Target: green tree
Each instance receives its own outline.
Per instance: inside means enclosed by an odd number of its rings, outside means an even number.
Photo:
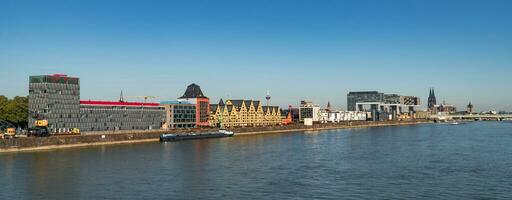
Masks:
[[[10,100],[3,96],[0,96],[0,119],[10,122],[15,125],[21,127],[27,127],[28,119],[28,98],[26,97],[20,97],[18,96],[13,99]]]

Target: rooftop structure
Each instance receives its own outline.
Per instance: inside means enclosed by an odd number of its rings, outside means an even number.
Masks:
[[[209,124],[208,119],[209,121],[210,107],[209,98],[205,96],[198,85],[194,83],[190,84],[192,85],[187,86],[187,88],[184,94],[177,100],[184,100],[196,105],[196,123],[197,127],[204,127],[209,126]]]
[[[208,98],[203,93],[200,88],[200,86],[194,83],[193,83],[188,86],[184,94],[178,99],[185,99],[202,98]]]

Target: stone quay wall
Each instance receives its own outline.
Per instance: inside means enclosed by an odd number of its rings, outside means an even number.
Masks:
[[[44,137],[20,137],[8,139],[0,139],[0,152],[6,152],[28,150],[33,150],[59,148],[78,146],[109,144],[128,143],[150,141],[158,141],[161,134],[166,133],[177,133],[175,134],[194,132],[214,131],[219,129],[209,128],[204,129],[183,129],[161,130],[141,130],[121,131],[85,132],[80,135],[68,135]],[[246,135],[272,133],[314,130],[340,129],[345,128],[358,128],[380,126],[407,125],[426,123],[431,122],[426,120],[416,120],[414,121],[395,121],[375,122],[361,121],[334,123],[316,124],[312,126],[305,126],[301,124],[284,125],[280,126],[254,127],[245,127],[228,129],[235,132],[235,136],[240,135]]]

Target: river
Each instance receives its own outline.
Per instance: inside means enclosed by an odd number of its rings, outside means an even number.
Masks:
[[[431,124],[407,126],[383,127],[243,136],[228,138],[178,142],[113,145],[0,154],[0,199],[430,199],[512,199],[512,122],[474,122],[459,125]]]

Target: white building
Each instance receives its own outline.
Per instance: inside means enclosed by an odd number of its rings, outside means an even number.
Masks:
[[[319,122],[320,120],[321,115],[320,114],[320,106],[316,105],[315,105],[311,102],[305,101],[301,101],[301,104],[299,108],[299,118],[300,122],[304,122],[304,119],[307,118],[312,118],[313,122]]]
[[[337,123],[335,122],[348,121],[366,121],[367,119],[367,114],[366,112],[354,111],[335,111],[333,112],[329,112],[327,121],[330,122]]]

